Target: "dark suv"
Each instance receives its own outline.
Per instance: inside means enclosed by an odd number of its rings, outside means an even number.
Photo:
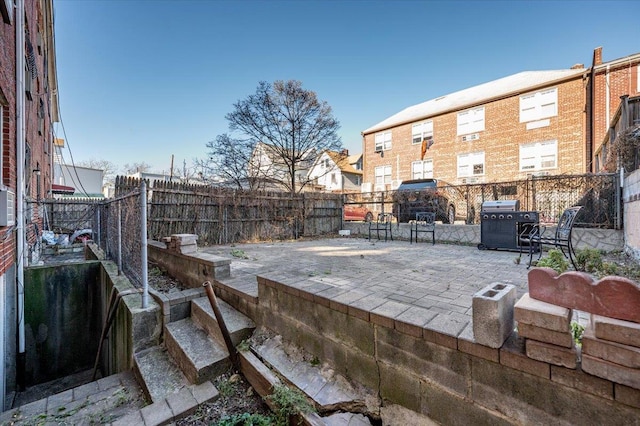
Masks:
[[[456,215],[455,207],[448,197],[438,190],[438,181],[435,179],[419,179],[403,181],[393,195],[393,213],[399,223],[405,223],[411,220],[414,220],[417,212],[436,212],[436,220],[440,220],[444,223],[454,223]]]

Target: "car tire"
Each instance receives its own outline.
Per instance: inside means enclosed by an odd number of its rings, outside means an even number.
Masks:
[[[447,209],[447,223],[452,224],[456,223],[455,222],[455,209],[453,205],[450,205]]]
[[[371,212],[367,212],[367,214],[365,216],[364,221],[367,222],[371,222],[373,219],[373,214]]]

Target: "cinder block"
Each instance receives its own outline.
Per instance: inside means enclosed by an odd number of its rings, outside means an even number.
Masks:
[[[570,330],[571,309],[566,308],[541,301],[531,298],[527,292],[515,305],[514,310],[515,321],[519,324],[524,323],[547,329],[554,331],[562,332]]]
[[[596,338],[619,343],[636,347],[640,347],[640,324],[628,321],[620,320],[615,319],[598,315],[591,315],[591,322]]]
[[[525,344],[527,357],[547,363],[572,369],[576,369],[577,365],[577,353],[574,347],[570,349],[548,344],[543,342],[539,342],[534,340],[528,339]]]
[[[522,337],[567,348],[570,348],[574,346],[573,338],[569,331],[560,332],[547,329],[524,323],[518,323],[518,334]]]
[[[476,343],[493,348],[500,348],[513,331],[514,327],[514,306],[516,298],[516,290],[513,285],[497,283],[493,283],[473,295],[472,304],[473,328],[474,338]]]
[[[582,339],[582,353],[588,355],[608,361],[613,363],[632,368],[640,369],[640,348],[604,340],[596,338],[592,328],[589,327],[584,331]]]
[[[582,354],[582,370],[592,375],[606,379],[616,383],[622,384],[636,389],[640,389],[640,369],[635,369],[616,364],[602,359],[590,356],[591,355]]]

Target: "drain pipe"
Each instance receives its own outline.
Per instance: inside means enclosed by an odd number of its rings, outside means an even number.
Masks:
[[[147,242],[147,199],[146,184],[144,179],[142,179],[140,189],[141,217],[140,216],[141,222],[141,270],[143,290],[142,297],[142,308],[144,309],[148,308],[149,295],[148,288],[148,273]]]
[[[18,333],[17,340],[18,346],[16,364],[16,382],[19,390],[25,390],[25,368],[26,364],[25,341],[24,278],[25,256],[24,203],[25,194],[24,181],[25,139],[25,88],[24,15],[24,0],[16,0],[16,129],[17,155],[16,200],[16,252],[17,274],[16,278],[17,298]]]

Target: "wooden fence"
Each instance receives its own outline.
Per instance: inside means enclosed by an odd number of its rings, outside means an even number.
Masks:
[[[342,201],[340,195],[332,194],[310,193],[293,194],[278,192],[250,191],[200,185],[155,181],[150,186],[148,230],[148,238],[157,239],[179,233],[187,233],[199,235],[198,243],[202,245],[224,244],[245,241],[256,241],[297,238],[301,236],[318,236],[335,233],[340,229],[342,221]],[[126,186],[130,188],[137,186],[135,182],[126,181]]]

